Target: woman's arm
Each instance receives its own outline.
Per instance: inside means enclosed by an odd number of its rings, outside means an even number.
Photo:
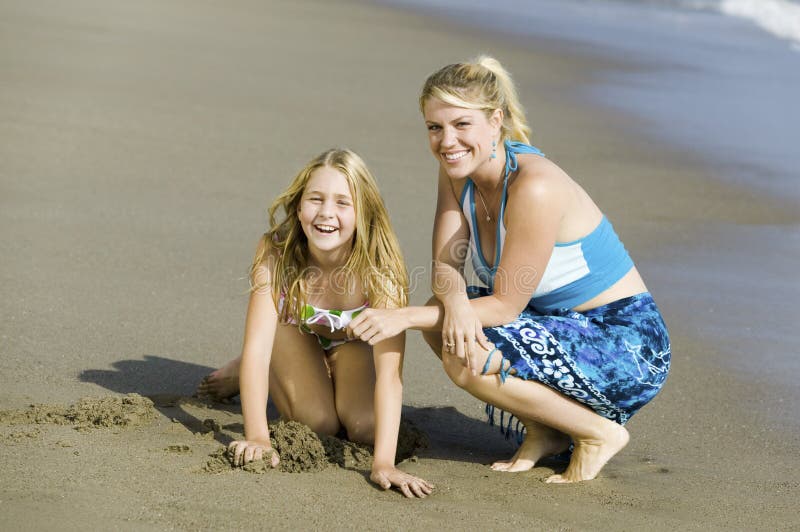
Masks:
[[[443,305],[444,309],[430,309],[412,316],[417,322],[417,327],[424,329],[441,326],[443,344],[445,348],[466,362],[466,354],[476,350],[476,342],[486,349],[491,347],[482,330],[482,323],[469,302],[463,275],[464,263],[468,252],[470,236],[469,229],[456,193],[456,188],[463,192],[463,186],[453,188],[453,182],[440,166],[439,175],[437,205],[433,234],[432,290],[435,296]]]
[[[537,158],[536,166],[520,164],[520,173],[509,190],[506,208],[506,236],[491,295],[471,300],[472,307],[485,327],[489,327],[511,323],[527,305],[540,281],[552,254],[562,220],[565,214],[570,192],[569,179],[556,165],[546,160]]]
[[[245,440],[232,442],[230,447],[234,452],[234,464],[241,465],[250,461],[260,459],[265,452],[272,450],[267,421],[266,410],[268,391],[268,377],[273,343],[278,321],[278,317],[271,291],[271,269],[275,263],[273,255],[268,255],[267,262],[256,271],[254,281],[262,287],[251,293],[248,306],[239,376],[240,393],[244,423]],[[273,453],[272,465],[277,465],[277,454]]]
[[[432,291],[437,298],[444,303],[454,301],[463,301],[467,299],[466,292],[466,284],[463,277],[463,270],[469,246],[469,229],[451,181],[444,171],[440,168],[438,177],[437,202],[433,231],[432,248]]]
[[[406,334],[402,333],[379,343],[373,347],[373,351],[376,379],[374,396],[375,414],[375,443],[371,479],[385,489],[395,486],[399,488],[406,497],[424,497],[432,492],[434,486],[426,481],[403,472],[395,467],[395,460],[401,415],[403,386],[402,379],[402,368]]]

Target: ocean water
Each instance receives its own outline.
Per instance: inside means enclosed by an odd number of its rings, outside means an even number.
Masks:
[[[644,0],[645,3],[692,10],[706,10],[717,11],[723,14],[748,20],[777,37],[792,42],[794,48],[800,50],[800,2],[795,0]]]
[[[559,40],[559,44],[604,57],[628,60],[642,68],[606,71],[596,84],[581,89],[575,96],[635,116],[655,142],[665,142],[687,150],[710,163],[718,177],[800,205],[800,0],[381,0],[387,4],[404,7],[491,32],[501,33],[523,40],[526,36]],[[467,57],[479,50],[464,50]]]

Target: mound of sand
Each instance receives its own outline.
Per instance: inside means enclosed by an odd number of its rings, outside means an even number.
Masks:
[[[306,426],[295,421],[280,421],[270,426],[271,441],[280,458],[279,470],[291,473],[317,471],[333,466],[349,469],[370,469],[372,459],[372,447],[355,443],[332,436],[319,436]],[[409,421],[403,420],[400,426],[396,464],[414,455],[416,450],[427,447],[427,437]],[[209,473],[218,473],[233,469],[232,456],[226,448],[220,448],[212,454],[202,470]],[[242,469],[249,472],[261,474],[271,470],[269,456],[264,459],[246,464]]]
[[[30,405],[27,409],[0,411],[0,423],[14,425],[48,424],[73,425],[78,429],[122,427],[133,427],[146,424],[156,417],[156,413],[152,400],[134,393],[123,396],[109,396],[98,398],[87,397],[68,407],[62,405],[42,404]]]

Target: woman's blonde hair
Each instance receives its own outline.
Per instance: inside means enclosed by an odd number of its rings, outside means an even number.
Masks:
[[[300,224],[298,213],[303,193],[313,171],[324,166],[334,169],[345,175],[353,198],[356,220],[351,253],[341,272],[350,281],[359,280],[372,307],[398,307],[407,305],[408,277],[401,251],[375,180],[362,159],[355,153],[346,149],[330,149],[315,157],[296,176],[286,190],[277,197],[269,208],[270,230],[263,235],[263,242],[255,256],[250,271],[251,290],[265,289],[266,282],[257,280],[259,272],[268,258],[274,258],[275,262],[270,281],[273,299],[277,303],[282,296],[285,302],[280,310],[281,322],[294,321],[301,325],[303,310],[307,300],[307,284],[310,273],[307,238]],[[344,288],[348,289],[354,285],[350,282]]]
[[[444,67],[428,77],[423,87],[419,101],[420,109],[424,114],[424,107],[429,98],[436,98],[450,105],[464,108],[482,110],[488,119],[496,109],[502,110],[504,117],[502,127],[501,140],[507,139],[529,143],[531,130],[527,123],[523,108],[520,104],[516,89],[510,75],[496,59],[483,55],[469,62],[452,64]]]

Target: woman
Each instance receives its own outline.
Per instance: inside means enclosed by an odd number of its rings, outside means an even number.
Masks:
[[[577,183],[529,143],[530,131],[509,74],[494,58],[482,57],[473,62],[448,65],[427,78],[420,99],[431,150],[439,165],[438,199],[433,238],[433,299],[427,307],[389,310],[369,309],[350,323],[351,333],[373,344],[408,328],[421,329],[453,382],[486,403],[491,416],[495,406],[514,415],[524,426],[524,441],[512,459],[493,463],[494,471],[522,471],[532,468],[540,458],[573,449],[566,472],[549,477],[547,482],[573,482],[593,479],[607,462],[629,442],[624,422],[659,392],[669,370],[670,350],[667,330],[651,295],[607,218]],[[473,267],[484,287],[467,287],[462,273],[469,248]]]

